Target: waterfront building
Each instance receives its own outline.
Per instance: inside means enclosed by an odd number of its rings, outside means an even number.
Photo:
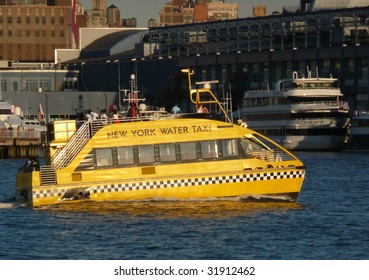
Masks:
[[[106,11],[106,0],[91,0],[92,5],[91,6],[92,10],[101,10]]]
[[[266,6],[260,5],[256,5],[258,6],[253,6],[253,10],[252,14],[254,17],[265,16],[267,15],[267,10]]]
[[[135,18],[129,18],[127,19],[123,19],[121,20],[122,24],[122,27],[134,28],[137,27],[137,19]]]
[[[238,18],[238,4],[236,3],[225,3],[225,1],[218,1],[216,2],[211,2],[207,3],[208,13],[208,21],[229,20]]]
[[[106,9],[90,9],[92,10],[87,10],[87,14],[86,18],[87,22],[87,27],[91,28],[95,28],[108,27],[106,11]]]
[[[225,3],[225,1],[218,1],[214,2],[207,0],[199,0],[195,1],[189,0],[173,0],[166,3],[164,7],[160,10],[160,25],[165,26],[170,26],[184,24],[190,24],[196,22],[224,20],[234,19],[238,18],[238,3]]]
[[[121,27],[122,25],[120,16],[120,12],[119,8],[118,8],[114,5],[110,5],[107,9],[107,22],[109,27]]]
[[[358,7],[345,7],[337,9],[300,11],[292,13],[285,9],[283,14],[260,17],[254,17],[231,20],[203,22],[145,29],[125,29],[114,31],[98,36],[98,30],[94,29],[90,31],[88,36],[81,36],[81,52],[78,58],[61,63],[70,70],[79,70],[79,91],[114,91],[123,94],[122,89],[129,89],[131,84],[130,77],[132,73],[136,74],[138,86],[148,105],[165,106],[168,110],[177,102],[183,111],[190,110],[184,102],[186,90],[180,68],[191,68],[196,72],[196,80],[219,80],[216,91],[219,95],[228,91],[233,98],[233,110],[242,106],[242,98],[246,90],[271,88],[276,80],[292,77],[292,72],[298,72],[300,76],[307,76],[310,71],[313,76],[338,78],[342,91],[352,110],[369,110],[369,16],[369,4]]]
[[[100,109],[106,109],[108,113],[118,102],[118,97],[116,91],[102,91],[98,92],[94,91],[87,91],[84,84],[84,73],[78,70],[68,69],[67,65],[63,66],[49,63],[20,63],[16,62],[0,61],[0,100],[5,100],[19,107],[22,111],[23,115],[32,119],[37,119],[40,107],[41,106],[48,121],[63,119],[74,119],[89,109],[99,112]],[[104,79],[108,79],[108,75],[104,75]]]
[[[181,99],[184,93],[179,68],[192,68],[198,76],[195,80],[220,80],[218,92],[232,92],[234,109],[242,105],[243,94],[247,90],[272,87],[275,81],[286,78],[291,78],[293,72],[297,71],[300,76],[306,76],[310,70],[313,76],[339,78],[340,87],[351,109],[369,110],[369,17],[369,5],[359,7],[299,12],[295,13],[285,12],[279,15],[210,22],[151,28],[147,30],[143,38],[136,42],[129,58],[119,57],[119,50],[113,59],[119,59],[121,78],[128,80],[129,73],[134,67],[139,74],[139,83],[146,87],[145,96],[149,101],[162,103],[169,108],[174,99]],[[91,72],[90,77],[98,88],[97,77]],[[93,57],[94,61],[100,60],[105,65],[106,57]],[[110,88],[116,88],[116,82],[112,78]],[[121,53],[127,54],[128,49],[121,49]],[[116,65],[109,65],[117,69]],[[86,64],[85,67],[93,67]]]
[[[66,49],[77,48],[78,39],[77,28],[74,28],[73,12],[73,8],[71,0],[54,0],[30,1],[28,4],[23,1],[8,0],[0,2],[0,43],[0,60],[24,61],[33,62],[54,62],[55,49],[61,48]],[[83,15],[77,17],[77,26],[83,26]]]

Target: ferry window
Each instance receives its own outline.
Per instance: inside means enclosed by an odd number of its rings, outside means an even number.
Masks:
[[[262,147],[258,143],[253,141],[250,139],[241,139],[241,145],[243,152],[243,156],[246,157],[253,157],[261,151]]]
[[[118,164],[121,165],[125,165],[134,164],[134,158],[133,151],[132,147],[118,147],[117,150]]]
[[[167,144],[160,144],[159,147],[160,154],[160,158],[162,162],[176,161],[175,144],[171,143]]]
[[[202,141],[201,144],[201,154],[203,159],[207,159],[218,158],[218,149],[217,144],[215,140],[211,141]]]
[[[113,165],[113,158],[112,149],[108,148],[104,148],[106,149],[96,149],[95,153],[96,155],[96,163],[98,167],[110,166]]]
[[[194,142],[185,142],[178,145],[180,145],[181,159],[184,160],[196,160],[197,158],[196,147],[196,143]]]
[[[142,146],[138,146],[138,150],[139,162],[142,163],[154,163],[155,161],[154,145],[144,145]]]
[[[233,157],[237,157],[239,154],[238,146],[237,141],[236,139],[227,139],[221,141],[222,147],[223,158]]]

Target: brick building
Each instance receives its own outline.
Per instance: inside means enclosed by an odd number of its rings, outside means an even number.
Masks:
[[[0,0],[0,60],[24,61],[33,62],[53,62],[55,49],[59,48],[64,49],[75,48],[78,41],[74,42],[73,31],[73,17],[72,0],[33,0],[26,4],[24,0]],[[80,20],[83,22],[83,15]]]
[[[212,21],[234,19],[238,19],[238,3],[225,3],[225,1],[218,1],[214,2],[209,0],[173,0],[166,3],[164,7],[160,11],[160,25],[169,26],[184,24],[189,24],[197,22]]]

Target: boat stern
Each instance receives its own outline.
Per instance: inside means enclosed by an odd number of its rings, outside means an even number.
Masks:
[[[33,197],[32,195],[32,191],[33,187],[40,186],[40,172],[38,171],[25,171],[21,169],[17,174],[16,177],[15,194],[16,192],[16,201],[22,203],[27,203],[32,204]]]

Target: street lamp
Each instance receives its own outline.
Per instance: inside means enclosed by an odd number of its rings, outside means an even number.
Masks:
[[[121,108],[121,92],[120,77],[120,62],[119,60],[115,60],[114,63],[117,63],[118,67],[118,95],[119,101],[118,103],[119,107],[119,111]]]
[[[87,90],[85,85],[84,78],[83,67],[85,64],[85,62],[82,62],[81,65],[81,77],[82,83],[84,90]]]

